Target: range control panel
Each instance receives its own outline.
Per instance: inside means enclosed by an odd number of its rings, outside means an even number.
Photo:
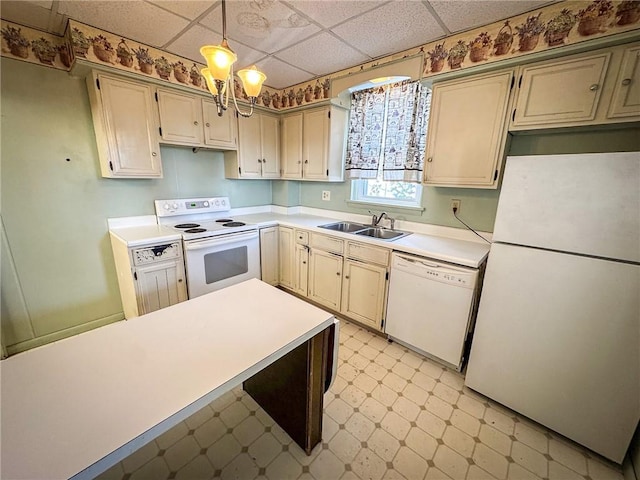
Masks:
[[[214,197],[210,198],[175,199],[163,200],[155,200],[156,215],[159,217],[164,217],[191,214],[217,212],[227,211],[231,209],[230,203],[228,197]]]

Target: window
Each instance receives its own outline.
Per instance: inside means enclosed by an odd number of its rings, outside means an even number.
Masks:
[[[347,177],[352,178],[351,200],[379,204],[409,207],[420,207],[422,190],[421,180],[426,142],[426,132],[430,102],[430,91],[418,82],[404,82],[360,91],[353,93],[350,115],[346,165]]]

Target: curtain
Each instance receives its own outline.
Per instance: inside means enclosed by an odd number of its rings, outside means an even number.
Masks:
[[[345,167],[348,178],[357,178],[374,179],[378,176],[379,161],[383,162],[383,179],[390,181],[421,182],[426,144],[427,125],[431,95],[428,89],[417,81],[401,83],[357,92],[352,95]]]
[[[382,87],[377,89],[360,91],[353,94],[350,111],[349,128],[345,166],[347,178],[376,178],[382,149],[383,134],[385,113],[385,102],[386,92]]]
[[[430,91],[419,82],[407,82],[391,86],[388,91],[388,101],[383,162],[383,180],[388,181],[421,182],[426,144],[427,126],[431,96]]]

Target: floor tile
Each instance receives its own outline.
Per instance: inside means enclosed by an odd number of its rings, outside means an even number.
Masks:
[[[619,466],[464,386],[461,374],[344,320],[341,325],[338,375],[325,395],[322,442],[308,456],[257,403],[238,386],[99,476],[99,480],[142,480],[218,478],[236,478],[244,480],[438,480],[624,480]]]

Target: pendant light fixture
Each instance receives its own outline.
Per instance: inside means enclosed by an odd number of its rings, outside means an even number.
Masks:
[[[258,70],[255,65],[249,68],[240,70],[237,73],[250,103],[250,112],[242,112],[237,104],[233,82],[233,65],[237,60],[237,56],[229,47],[226,34],[226,0],[222,0],[222,16],[223,38],[220,45],[206,45],[200,48],[200,52],[206,60],[208,66],[200,70],[205,79],[209,90],[214,97],[217,107],[218,116],[222,116],[228,106],[229,94],[229,89],[238,114],[244,117],[248,117],[252,115],[256,101],[266,77],[263,73]]]

